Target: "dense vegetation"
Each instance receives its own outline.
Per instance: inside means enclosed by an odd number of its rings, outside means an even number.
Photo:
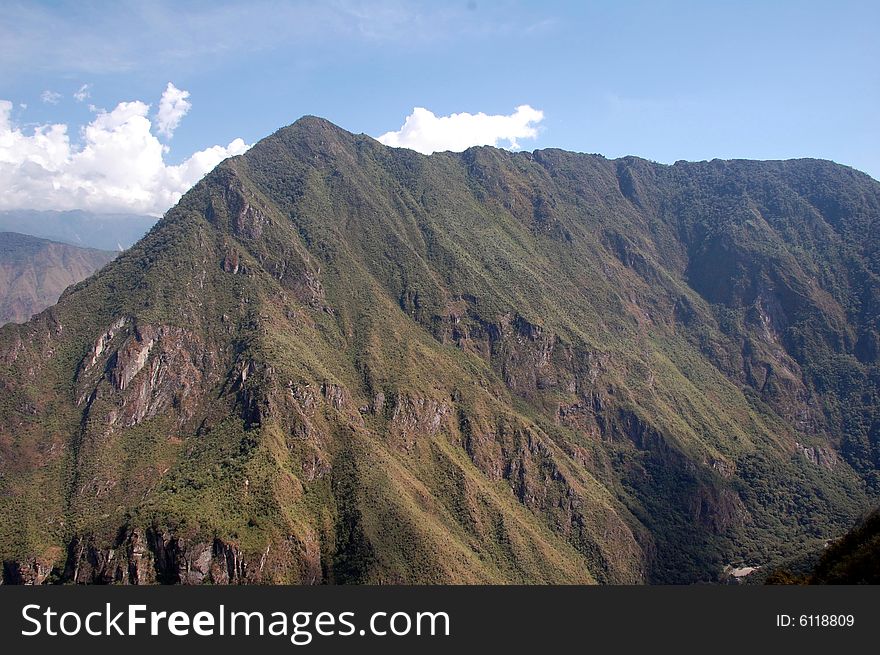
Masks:
[[[350,134],[320,119],[304,118],[216,168],[134,247],[27,325],[0,330],[0,511],[10,519],[0,528],[0,548],[9,580],[356,582],[685,582],[716,579],[726,564],[782,562],[839,534],[880,495],[878,219],[880,184],[862,173],[824,161],[678,163],[674,166],[549,150],[517,154],[484,147],[427,157]]]
[[[880,584],[880,511],[874,511],[842,538],[829,545],[808,579],[810,584]]]
[[[771,584],[880,584],[880,510],[875,510],[860,519],[852,529],[840,538],[828,541],[821,550],[806,553],[801,557],[788,562],[768,572],[764,582]]]

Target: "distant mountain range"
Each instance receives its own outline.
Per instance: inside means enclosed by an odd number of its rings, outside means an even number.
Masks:
[[[6,582],[149,583],[687,583],[718,580],[728,566],[768,569],[845,532],[880,496],[880,183],[850,168],[820,160],[679,162],[669,167],[632,157],[613,159],[552,149],[514,153],[487,147],[422,156],[306,116],[210,172],[140,241],[28,323],[0,328],[0,550]]]
[[[27,321],[30,317],[55,303],[65,288],[83,280],[115,257],[118,253],[80,247],[16,233],[0,232],[0,325],[10,321],[19,323]]]
[[[133,214],[106,214],[83,211],[62,211],[9,210],[0,212],[0,231],[15,232],[67,243],[83,247],[117,251],[128,248],[145,234],[156,222],[156,217]]]

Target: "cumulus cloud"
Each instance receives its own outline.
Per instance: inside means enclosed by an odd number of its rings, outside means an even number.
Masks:
[[[520,105],[511,115],[497,115],[458,113],[439,117],[425,108],[416,107],[399,130],[388,132],[378,137],[378,141],[389,146],[409,148],[425,154],[444,150],[461,151],[473,146],[481,145],[502,146],[512,149],[519,149],[519,139],[537,137],[537,124],[543,120],[543,112],[528,105]]]
[[[188,91],[179,89],[169,82],[160,100],[158,111],[156,118],[157,131],[168,138],[172,137],[174,131],[178,126],[183,117],[187,114],[192,105],[187,99],[190,95]]]
[[[90,97],[91,84],[83,84],[73,95],[74,99],[78,102],[82,102]]]
[[[140,101],[121,102],[111,111],[101,111],[81,131],[81,145],[72,145],[67,124],[42,125],[26,132],[12,122],[12,102],[0,99],[0,209],[84,209],[96,211],[126,211],[159,215],[176,203],[180,196],[223,159],[245,152],[250,147],[239,138],[224,146],[217,145],[195,153],[178,165],[169,165],[164,160],[167,149],[152,132],[148,104]]]
[[[49,90],[44,90],[41,94],[41,98],[42,102],[49,104],[58,104],[61,97],[60,93]]]

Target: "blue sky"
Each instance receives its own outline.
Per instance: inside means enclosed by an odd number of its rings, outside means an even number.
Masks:
[[[4,2],[0,33],[0,101],[7,101],[6,126],[21,151],[35,146],[33,129],[49,124],[65,124],[69,150],[57,162],[40,164],[57,176],[83,170],[74,192],[46,206],[81,204],[110,209],[129,196],[140,198],[131,208],[158,211],[218,157],[238,151],[234,139],[249,144],[306,114],[321,115],[349,130],[377,136],[399,129],[417,106],[439,117],[461,112],[510,116],[523,104],[542,112],[515,141],[523,148],[559,147],[614,157],[633,154],[669,164],[679,159],[823,157],[851,165],[880,179],[880,2],[723,2],[527,2],[478,0],[469,2],[281,2],[260,0],[246,3],[224,2]],[[159,156],[163,166],[153,186],[142,188],[121,178],[111,180],[120,191],[110,198],[95,196],[86,180],[100,179],[109,167],[77,153],[88,145],[82,129],[103,112],[106,120],[93,133],[94,145],[124,122],[129,147],[144,140],[144,129],[156,137],[150,161],[124,174],[155,173]],[[28,170],[20,160],[14,177],[0,155],[0,208],[45,203],[46,187],[23,177]],[[158,133],[157,110],[169,82],[187,94],[171,136]],[[506,146],[497,129],[483,140]],[[221,148],[195,161],[190,156],[216,145]],[[135,103],[124,112],[113,114],[120,102]],[[461,132],[462,123],[447,123],[443,129]],[[165,193],[151,205],[143,196]],[[472,125],[476,141],[483,127]]]

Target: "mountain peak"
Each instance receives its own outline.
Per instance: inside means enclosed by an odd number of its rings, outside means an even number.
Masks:
[[[325,118],[315,115],[307,114],[302,116],[287,127],[296,127],[302,129],[327,129],[327,128],[345,131],[340,127]]]
[[[279,130],[272,136],[279,135],[283,135],[290,136],[295,135],[301,138],[332,139],[335,140],[353,138],[353,134],[330,121],[324,118],[312,115],[304,115],[289,125]]]
[[[282,151],[286,152],[285,158],[291,155],[297,156],[307,161],[339,154],[354,143],[354,135],[326,119],[311,115],[305,115],[256,143],[244,156],[249,162],[266,156],[277,160]]]

